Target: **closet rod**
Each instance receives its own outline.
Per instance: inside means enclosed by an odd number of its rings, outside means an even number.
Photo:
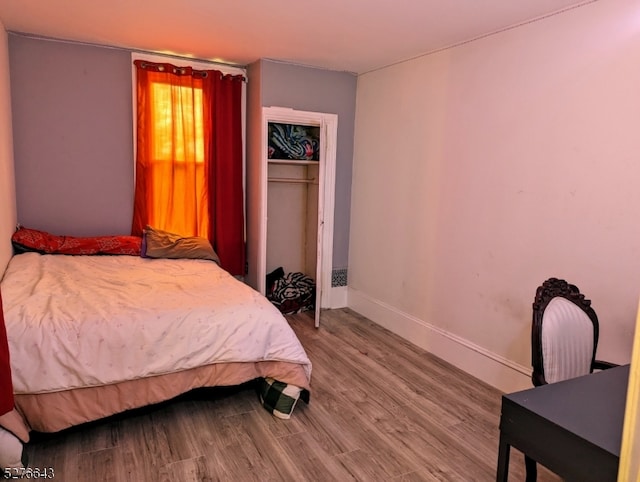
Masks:
[[[268,180],[270,182],[292,183],[301,183],[314,184],[318,184],[318,182],[314,179],[305,179],[285,178],[273,177],[269,177]]]

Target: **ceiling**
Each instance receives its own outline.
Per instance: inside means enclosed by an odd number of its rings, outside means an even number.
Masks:
[[[94,1],[80,0],[0,0],[0,19],[7,31],[32,34],[39,36],[206,59],[241,65],[246,65],[260,58],[274,59],[304,65],[360,74],[474,39],[597,0],[320,0],[313,1],[289,0],[125,0]]]

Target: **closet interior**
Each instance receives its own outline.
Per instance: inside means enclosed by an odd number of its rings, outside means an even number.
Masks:
[[[333,204],[328,210],[326,204],[328,191],[333,202],[333,174],[335,167],[335,143],[337,115],[296,111],[292,109],[274,108],[263,108],[263,140],[262,159],[264,171],[264,234],[263,238],[264,268],[264,293],[284,313],[312,309],[316,310],[316,326],[318,326],[323,291],[331,276],[331,244],[324,234],[325,222],[329,219],[333,223]],[[326,185],[328,164],[330,168],[330,187]],[[332,236],[332,226],[327,235]]]

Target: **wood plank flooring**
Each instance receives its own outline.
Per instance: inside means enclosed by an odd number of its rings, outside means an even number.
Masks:
[[[58,481],[136,481],[411,481],[495,481],[501,393],[348,309],[323,311],[320,329],[314,329],[311,315],[304,313],[287,317],[313,363],[311,403],[299,402],[290,421],[275,419],[261,407],[251,384],[229,389],[202,390],[169,402],[54,434],[38,435],[25,448],[31,467],[53,467]],[[512,449],[509,480],[524,481],[523,455]],[[544,482],[561,480],[540,466],[538,480]]]

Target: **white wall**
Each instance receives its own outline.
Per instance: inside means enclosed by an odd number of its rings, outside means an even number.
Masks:
[[[0,279],[12,254],[10,239],[17,223],[14,177],[13,148],[12,137],[11,106],[9,72],[8,39],[4,26],[0,20],[0,106],[4,106],[0,110]]]
[[[550,276],[562,277],[577,285],[592,301],[602,323],[598,357],[621,363],[629,362],[640,280],[640,2],[635,0],[607,0],[590,4],[469,43],[360,76],[358,80],[349,262],[349,306],[365,315],[505,391],[529,387],[531,305],[536,287]]]

